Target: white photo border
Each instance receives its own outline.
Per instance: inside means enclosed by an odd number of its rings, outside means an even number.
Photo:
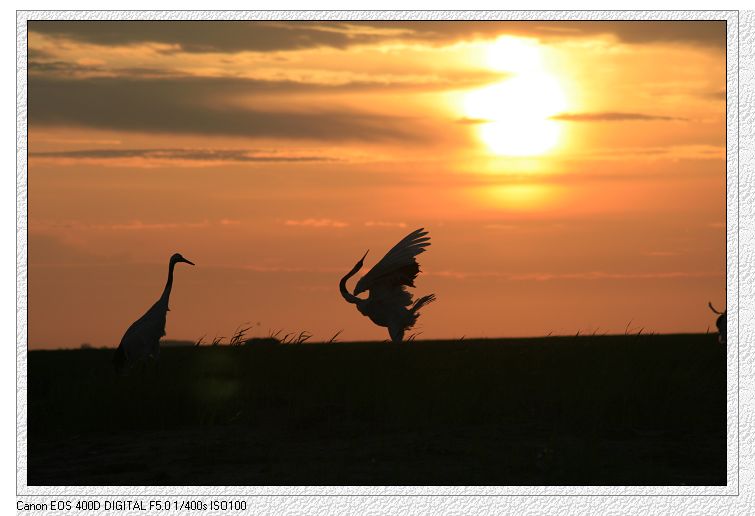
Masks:
[[[606,511],[615,506],[617,496],[705,496],[738,496],[743,473],[748,484],[752,483],[752,447],[745,446],[746,457],[740,457],[740,431],[743,425],[754,426],[749,410],[747,421],[740,421],[740,404],[752,406],[754,376],[749,351],[753,343],[753,286],[745,284],[740,294],[740,277],[752,277],[754,250],[748,245],[742,246],[743,258],[740,271],[740,199],[755,197],[752,174],[740,178],[740,152],[746,164],[753,164],[755,137],[751,126],[739,133],[740,118],[753,119],[753,102],[740,108],[739,98],[753,99],[753,32],[753,12],[732,11],[314,11],[17,11],[17,133],[16,144],[17,210],[17,339],[16,352],[17,376],[16,399],[17,440],[16,496],[170,496],[257,497],[262,505],[274,497],[345,497],[328,502],[329,508],[339,512],[353,510],[360,502],[353,502],[354,496],[427,497],[451,496],[480,497],[514,496],[506,502],[507,509],[516,512],[530,503],[541,504],[529,497],[580,496],[603,497],[601,504]],[[727,486],[306,486],[27,486],[27,226],[28,222],[27,159],[27,21],[58,20],[453,20],[465,21],[484,20],[723,20],[727,22],[726,91],[727,269],[728,350],[727,355]],[[744,224],[745,242],[752,241],[753,212],[751,208],[741,214],[749,224]],[[307,509],[290,498],[287,502],[292,508]],[[751,316],[740,319],[740,295],[744,310]],[[708,502],[701,501],[694,506],[701,510],[708,506]],[[668,498],[668,508],[677,507],[674,498]],[[740,346],[740,325],[746,341]],[[741,66],[740,57],[747,66]]]

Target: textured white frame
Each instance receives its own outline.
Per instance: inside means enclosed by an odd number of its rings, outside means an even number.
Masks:
[[[471,513],[500,509],[513,512],[569,509],[576,502],[581,512],[593,511],[650,512],[656,507],[673,513],[689,510],[706,514],[723,507],[727,514],[746,513],[754,503],[748,489],[740,493],[740,484],[753,485],[753,451],[751,442],[740,443],[740,438],[749,439],[753,423],[752,409],[754,375],[751,352],[753,341],[753,284],[743,283],[741,298],[739,280],[753,277],[753,220],[755,210],[751,205],[740,210],[740,198],[751,199],[755,196],[752,173],[755,144],[753,126],[755,42],[752,11],[526,11],[33,11],[17,11],[17,390],[16,394],[17,450],[16,495],[26,501],[41,501],[55,497],[99,496],[109,499],[174,499],[178,496],[231,499],[245,498],[251,511],[277,509],[300,512],[359,512],[377,510],[394,513],[460,510]],[[727,386],[727,486],[605,486],[585,487],[563,486],[357,486],[268,486],[256,487],[212,486],[120,486],[36,487],[27,485],[26,425],[27,377],[27,118],[27,21],[40,19],[87,20],[129,19],[196,20],[377,20],[727,20],[727,297],[728,321]],[[747,166],[740,177],[740,154]],[[749,122],[740,134],[739,121]],[[740,346],[740,326],[745,339]],[[739,98],[746,100],[740,111]]]

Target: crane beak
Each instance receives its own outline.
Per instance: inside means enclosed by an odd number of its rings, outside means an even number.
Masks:
[[[364,256],[360,259],[359,263],[362,263],[363,265],[363,262],[369,252],[369,248],[365,253]]]
[[[184,262],[189,264],[193,266],[195,265],[195,264],[187,259],[184,258],[183,261]]]

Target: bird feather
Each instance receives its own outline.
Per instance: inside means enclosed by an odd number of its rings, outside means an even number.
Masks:
[[[356,291],[363,291],[376,289],[381,290],[387,287],[399,287],[402,291],[404,286],[414,287],[414,281],[420,270],[415,257],[425,251],[425,247],[430,246],[429,237],[423,227],[408,235],[387,252],[385,256],[367,273],[357,282]],[[406,293],[411,300],[411,295],[407,291]]]

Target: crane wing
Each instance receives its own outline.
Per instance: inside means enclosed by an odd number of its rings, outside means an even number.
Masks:
[[[381,290],[396,287],[409,286],[414,288],[414,281],[419,271],[419,266],[415,257],[425,251],[425,247],[430,245],[430,239],[423,227],[409,234],[399,242],[367,273],[357,282],[356,291],[360,292],[374,289]]]

